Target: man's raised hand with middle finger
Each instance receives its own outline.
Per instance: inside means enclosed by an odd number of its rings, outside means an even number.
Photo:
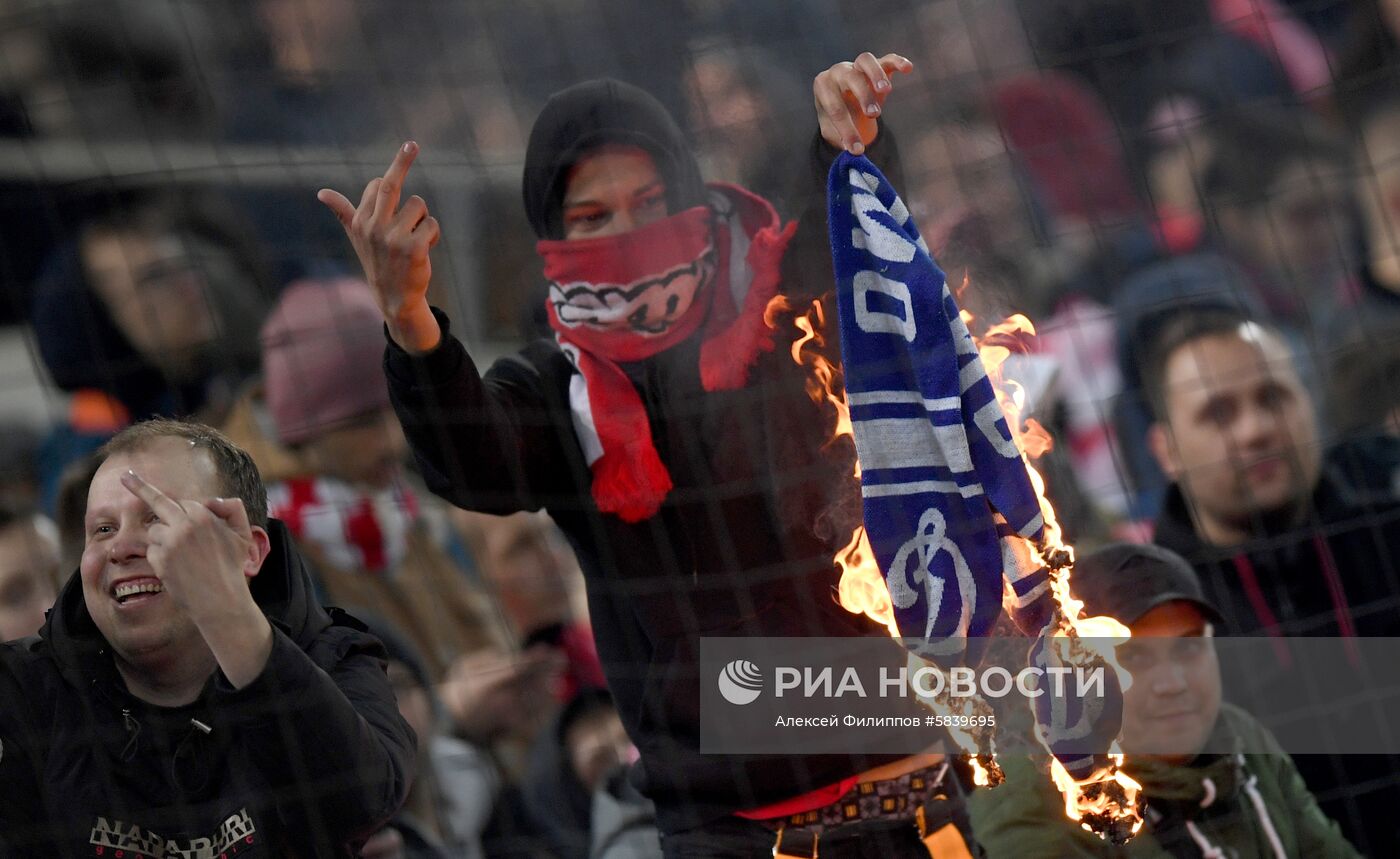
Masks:
[[[426,295],[432,274],[429,253],[441,238],[441,227],[421,196],[413,195],[399,205],[408,171],[420,148],[412,140],[401,146],[384,175],[368,182],[356,207],[347,197],[331,189],[321,189],[316,196],[338,219],[349,238],[378,301],[391,337],[409,354],[426,354],[438,345],[442,332],[430,309]]]
[[[121,476],[122,485],[151,509],[157,517],[147,529],[147,558],[165,590],[196,625],[227,679],[238,689],[257,679],[273,647],[271,626],[252,598],[248,582],[257,572],[270,546],[264,529],[252,530],[241,500],[234,498],[187,499],[176,501],[146,481],[133,469]]]
[[[193,701],[216,664],[236,689],[248,684],[261,673],[272,647],[272,628],[252,597],[248,582],[259,571],[271,545],[265,529],[250,525],[241,501],[219,498],[224,489],[209,453],[180,438],[157,438],[138,450],[112,455],[97,471],[90,486],[86,522],[87,540],[81,566],[84,596],[90,615],[111,646],[118,667],[133,692],[170,707]]]
[[[869,52],[864,52],[853,61],[837,63],[817,75],[813,82],[813,94],[821,135],[828,145],[860,156],[878,134],[878,118],[882,115],[884,101],[893,90],[893,73],[910,74],[914,65],[905,57],[890,52],[878,58]]]

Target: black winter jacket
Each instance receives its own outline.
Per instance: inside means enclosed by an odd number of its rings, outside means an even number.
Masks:
[[[699,689],[698,665],[700,637],[885,635],[884,627],[841,608],[833,595],[839,576],[832,558],[848,541],[861,513],[849,438],[829,445],[836,415],[814,404],[806,392],[806,370],[794,363],[787,347],[797,332],[788,319],[780,323],[776,349],[760,356],[742,390],[705,392],[700,383],[697,336],[646,361],[622,365],[644,402],[655,444],[675,484],[658,515],[634,525],[598,511],[591,497],[591,476],[572,425],[568,396],[572,366],[552,341],[540,341],[497,363],[483,376],[437,314],[445,332],[440,347],[422,358],[413,358],[390,342],[385,361],[392,399],[428,487],[459,507],[495,513],[545,508],[567,536],[584,570],[596,646],[623,723],[642,755],[634,775],[641,790],[656,802],[661,831],[678,832],[738,810],[766,805],[828,784],[894,758],[889,756],[724,756],[699,754]],[[784,261],[782,290],[800,311],[834,284],[826,235],[825,179],[832,157],[817,137],[811,151],[812,195]],[[870,157],[893,145],[883,132]]]
[[[1339,603],[1350,610],[1358,636],[1400,637],[1400,499],[1392,484],[1400,458],[1400,442],[1384,438],[1351,442],[1330,450],[1303,522],[1285,530],[1259,534],[1243,545],[1215,547],[1198,537],[1179,486],[1172,485],[1156,527],[1156,542],[1186,557],[1200,574],[1207,598],[1221,611],[1229,635],[1341,636]],[[1369,855],[1388,855],[1400,841],[1400,824],[1393,811],[1400,803],[1400,755],[1314,755],[1295,755],[1296,765],[1327,815],[1340,823],[1348,838]],[[1261,673],[1278,678],[1302,704],[1310,685],[1280,666],[1261,666]],[[1340,737],[1348,734],[1348,719],[1372,719],[1371,711],[1359,707],[1328,723],[1327,730]],[[1327,567],[1335,571],[1339,592],[1329,587]],[[1271,630],[1265,616],[1272,614],[1279,626]],[[1357,725],[1356,732],[1375,730],[1375,726]],[[1357,670],[1349,665],[1337,665],[1337,672]]]
[[[1338,602],[1328,584],[1327,568],[1335,569],[1359,635],[1400,636],[1400,499],[1390,481],[1400,463],[1400,445],[1390,439],[1375,439],[1334,448],[1325,459],[1320,478],[1302,522],[1276,532],[1260,534],[1237,546],[1211,546],[1197,534],[1180,487],[1172,485],[1156,525],[1155,542],[1186,557],[1201,575],[1207,598],[1223,613],[1229,635],[1263,634],[1271,613],[1283,635],[1339,636]]]
[[[288,857],[356,856],[358,843],[389,819],[407,795],[414,755],[414,735],[400,716],[385,673],[383,648],[358,621],[334,608],[329,613],[314,602],[308,574],[280,521],[271,521],[272,550],[252,585],[253,596],[274,626],[274,647],[264,672],[244,689],[236,689],[217,671],[194,704],[173,709],[149,705],[128,693],[86,608],[79,575],[71,577],[39,636],[0,647],[0,854],[7,859],[39,857]]]

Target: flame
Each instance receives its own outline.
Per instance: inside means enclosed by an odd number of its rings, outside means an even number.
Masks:
[[[1138,814],[1124,815],[1123,808],[1135,811],[1136,798],[1143,787],[1122,770],[1124,756],[1120,754],[1109,755],[1110,765],[1100,769],[1082,781],[1076,781],[1056,759],[1052,757],[1050,774],[1056,786],[1065,798],[1065,812],[1067,817],[1080,823],[1082,828],[1100,835],[1106,835],[1115,843],[1122,844],[1138,833],[1143,825],[1143,819]]]
[[[823,333],[826,323],[825,309],[818,298],[812,301],[806,314],[794,317],[793,324],[804,333],[791,344],[790,353],[795,363],[808,367],[806,390],[813,403],[828,403],[836,410],[837,418],[831,441],[853,434],[839,368],[828,360],[822,352],[826,344]],[[779,316],[793,309],[785,296],[777,295],[765,307],[764,318],[769,328],[775,328]],[[859,463],[855,473],[859,477]]]
[[[1051,641],[1066,662],[1082,662],[1086,651],[1113,667],[1125,692],[1132,680],[1117,662],[1112,647],[1099,644],[1103,639],[1129,637],[1127,628],[1110,617],[1083,617],[1083,605],[1070,591],[1073,548],[1064,543],[1055,511],[1045,492],[1045,480],[1031,462],[1051,450],[1053,438],[1035,419],[1021,420],[1026,398],[1020,384],[1003,378],[1003,365],[1012,354],[1028,351],[1028,339],[1037,335],[1032,321],[1017,312],[973,338],[1039,502],[1045,525],[1041,544],[1024,541],[1024,549],[1052,571],[1052,592],[1057,605]],[[1052,755],[1052,777],[1065,798],[1066,815],[1091,831],[1107,835],[1120,842],[1135,834],[1143,824],[1136,799],[1142,787],[1122,771],[1122,754],[1110,754],[1108,764],[1082,781],[1076,781]],[[853,434],[841,371],[824,356],[826,315],[820,299],[813,301],[805,313],[792,317],[801,334],[790,347],[793,361],[808,369],[806,391],[815,404],[829,403],[837,413],[831,441]],[[866,615],[885,626],[892,637],[900,637],[888,590],[862,524],[856,526],[847,545],[834,556],[841,573],[837,590],[838,603],[853,613]],[[996,762],[990,729],[948,730],[966,753],[977,785],[999,785],[1002,775]],[[976,698],[954,699],[946,695],[920,699],[938,714],[949,715],[989,706]],[[776,329],[780,317],[795,310],[784,296],[776,296],[765,309],[765,323]],[[964,308],[960,319],[971,329],[977,318]],[[860,478],[859,462],[855,463],[855,477]],[[970,284],[966,276],[959,294]]]
[[[854,529],[851,540],[836,556],[836,561],[842,573],[838,585],[838,601],[845,608],[855,614],[863,614],[886,626],[891,636],[897,638],[901,635],[896,624],[892,605],[886,584],[876,561],[863,526],[859,526]]]
[[[1072,547],[1064,543],[1056,513],[1046,494],[1044,478],[1032,462],[1050,450],[1054,440],[1036,420],[1021,418],[1025,404],[1022,386],[1003,377],[1003,366],[1012,353],[1027,351],[1027,338],[1036,336],[1034,325],[1023,314],[1014,314],[987,329],[983,336],[973,338],[1006,418],[1013,439],[1022,456],[1046,526],[1041,544],[1024,543],[1035,559],[1051,569],[1052,594],[1057,606],[1049,642],[1065,664],[1082,664],[1101,660],[1114,670],[1125,693],[1131,684],[1131,676],[1117,663],[1114,640],[1130,637],[1128,628],[1109,616],[1084,617],[1084,604],[1070,592],[1074,554]],[[1087,829],[1120,843],[1138,832],[1143,824],[1138,802],[1141,786],[1122,771],[1123,755],[1110,754],[1109,763],[1081,781],[1076,781],[1052,755],[1052,777],[1065,799],[1066,815]],[[974,315],[963,309],[961,318],[969,327],[976,321]]]

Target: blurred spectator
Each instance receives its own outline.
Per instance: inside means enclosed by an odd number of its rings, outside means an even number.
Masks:
[[[78,568],[86,542],[84,519],[86,510],[88,489],[101,461],[95,451],[71,462],[62,472],[59,478],[54,506],[54,519],[58,532],[62,570],[69,571]]]
[[[1321,95],[1331,81],[1329,59],[1319,38],[1298,20],[1283,0],[1209,0],[1212,18],[1220,29],[1252,43],[1261,51],[1276,61],[1287,76],[1293,91],[1301,96]]]
[[[192,46],[203,46],[206,22],[198,7],[183,9],[178,19],[160,14],[152,4],[131,0],[84,1],[60,4],[33,4],[31,11],[9,10],[0,35],[0,52],[7,60],[0,68],[0,134],[86,141],[98,137],[108,141],[183,138],[204,134],[212,115]]]
[[[507,65],[519,58],[530,58],[528,73],[505,74],[503,81],[519,116],[533,116],[552,93],[581,80],[607,76],[648,88],[675,116],[684,116],[685,98],[681,81],[687,54],[686,42],[694,31],[689,3],[669,5],[663,26],[650,0],[590,0],[586,3],[560,3],[549,0],[480,0],[472,5],[473,28],[491,31],[497,60]]]
[[[57,534],[53,523],[44,517],[11,507],[0,500],[0,641],[7,641],[37,634],[44,621],[44,613],[52,606],[61,583]]]
[[[791,153],[800,150],[802,122],[791,113],[800,107],[800,120],[805,120],[808,87],[787,67],[775,61],[761,47],[701,46],[693,53],[684,79],[688,106],[687,117],[699,159],[709,166],[705,173],[715,180],[736,183],[771,201],[783,214],[790,214],[783,200],[789,190]]]
[[[1341,436],[1364,436],[1370,434],[1384,434],[1400,438],[1400,386],[1395,383],[1400,377],[1400,320],[1392,320],[1386,325],[1376,325],[1363,337],[1345,345],[1332,353],[1325,387],[1327,411],[1333,429]]]
[[[1096,510],[1108,520],[1120,523],[1134,514],[1132,487],[1125,478],[1123,456],[1115,444],[1116,430],[1113,420],[1113,404],[1122,391],[1122,373],[1119,362],[1116,320],[1109,309],[1089,300],[1066,301],[1052,318],[1036,322],[1038,353],[1053,357],[1060,372],[1053,389],[1063,402],[1063,422],[1054,428],[1055,450],[1067,451],[1074,478]],[[1057,511],[1061,503],[1055,498]]]
[[[532,750],[526,796],[532,814],[547,834],[560,859],[588,859],[594,834],[594,798],[613,772],[636,761],[637,752],[626,735],[610,695],[606,691],[595,689],[581,694],[560,712],[547,731],[542,733]],[[632,811],[645,811],[652,803],[636,795],[630,803]],[[653,826],[652,839],[658,856],[660,849],[659,838]]]
[[[77,226],[75,239],[54,254],[35,292],[32,323],[39,352],[57,387],[76,393],[66,422],[47,439],[41,453],[45,506],[51,510],[59,474],[69,461],[93,449],[127,423],[155,415],[199,415],[215,421],[231,401],[236,385],[257,369],[257,345],[249,335],[260,322],[270,290],[259,251],[234,213],[203,199],[138,195]]]
[[[1400,88],[1400,76],[1388,76],[1351,101],[1357,120],[1356,178],[1358,195],[1360,199],[1367,256],[1346,286],[1344,298],[1322,322],[1331,342],[1338,345],[1369,339],[1371,328],[1377,324],[1387,326],[1400,322]]]
[[[392,92],[376,69],[392,67],[386,49],[395,40],[370,38],[372,11],[378,6],[347,0],[258,0],[238,7],[238,13],[224,13],[243,39],[228,48],[231,63],[215,81],[213,91],[221,103],[223,137],[229,141],[298,144],[352,145],[403,131],[394,120]]]
[[[38,456],[42,438],[39,432],[28,423],[19,421],[2,421],[0,425],[0,504],[5,504],[18,508],[37,507],[40,499]]]
[[[858,22],[842,19],[842,0],[686,0],[687,18],[685,30],[700,37],[764,47],[781,68],[808,70],[828,65],[830,56],[854,55],[851,38]]]
[[[1017,311],[1044,320],[1066,296],[1091,296],[1103,301],[1125,274],[1156,254],[1153,241],[1136,209],[1128,177],[1101,107],[1085,88],[1066,78],[1040,75],[1011,78],[993,90],[986,105],[970,100],[946,100],[930,124],[901,143],[908,166],[910,205],[941,264],[958,282],[966,272],[974,294],[960,294],[960,301],[977,316],[997,320]]]
[[[1201,178],[1203,193],[1221,248],[1245,268],[1271,316],[1304,333],[1338,303],[1339,282],[1354,268],[1361,244],[1352,195],[1347,147],[1322,122],[1304,111],[1270,111],[1239,111],[1215,124],[1210,158]]]
[[[654,805],[641,794],[633,782],[630,766],[613,770],[594,792],[591,819],[591,838],[590,859],[654,859],[660,852],[659,838]]]
[[[1215,152],[1215,124],[1243,107],[1294,105],[1295,95],[1286,76],[1269,54],[1247,40],[1222,32],[1204,40],[1198,41],[1171,62],[1154,64],[1150,90],[1143,95],[1141,121],[1128,127],[1142,130],[1130,153],[1140,167],[1143,187],[1153,209],[1161,241],[1169,252],[1184,252],[1198,249],[1204,238],[1206,222],[1201,195],[1206,170]]]
[[[1015,859],[1030,856],[1066,859],[1124,856],[1230,856],[1239,859],[1279,859],[1284,856],[1324,859],[1361,859],[1319,807],[1292,762],[1268,731],[1246,712],[1222,701],[1221,675],[1212,640],[1219,613],[1204,596],[1194,571],[1180,556],[1160,548],[1117,543],[1077,559],[1074,569],[1075,592],[1089,616],[1111,616],[1129,626],[1133,637],[1117,648],[1118,660],[1135,679],[1124,700],[1122,745],[1128,755],[1124,770],[1142,785],[1146,824],[1125,849],[1115,847],[1065,816],[1064,800],[1048,776],[1029,759],[1014,757],[1004,762],[1006,783],[992,790],[977,790],[969,801],[975,828],[989,859]],[[1270,754],[1219,753],[1231,744],[1237,749],[1273,748]]]
[[[1180,0],[1170,3],[1142,3],[1113,0],[1018,0],[1018,7],[1038,64],[1042,67],[1074,72],[1098,91],[1116,122],[1123,127],[1137,127],[1144,117],[1152,81],[1146,70],[1165,62],[1169,63],[1199,42],[1210,31],[1211,21],[1208,0]]]
[[[222,141],[261,147],[292,147],[336,153],[336,160],[353,159],[356,146],[428,132],[440,121],[451,124],[462,112],[449,104],[451,91],[441,76],[433,77],[426,70],[439,62],[437,44],[459,30],[444,23],[455,4],[426,4],[417,0],[257,0],[233,4],[217,4],[220,22],[229,34],[210,69],[207,86],[218,107]],[[327,224],[315,200],[296,183],[245,183],[233,178],[225,192],[251,215],[267,248],[269,265],[280,285],[302,278],[330,276],[344,271],[339,234]]]
[[[1400,559],[1400,497],[1358,498],[1352,485],[1363,461],[1385,472],[1393,470],[1393,445],[1353,451],[1335,461],[1325,460],[1313,400],[1284,341],[1277,331],[1232,308],[1181,309],[1160,325],[1143,363],[1144,387],[1157,419],[1149,434],[1150,449],[1173,484],[1157,524],[1156,541],[1186,556],[1202,573],[1207,593],[1232,633],[1390,635],[1400,628],[1394,608],[1398,574],[1392,559]]]
[[[389,406],[387,383],[380,367],[383,334],[380,313],[367,283],[348,280],[304,281],[289,285],[263,329],[263,386],[248,389],[229,417],[228,431],[254,455],[269,485],[270,514],[283,521],[312,565],[318,585],[331,603],[382,615],[411,636],[462,735],[484,743],[518,730],[527,733],[547,716],[536,698],[549,702],[559,662],[543,647],[514,658],[504,652],[508,641],[484,599],[452,556],[451,534],[435,503],[419,497],[406,482],[404,438]]]
[[[427,666],[408,637],[385,620],[368,619],[369,630],[384,644],[389,658],[387,669],[403,717],[418,737],[417,776],[401,811],[390,821],[389,830],[370,840],[362,854],[367,859],[378,856],[406,859],[478,859],[482,857],[545,857],[544,841],[531,830],[517,791],[507,783],[490,750],[451,735],[443,729],[447,721]]]
[[[1150,521],[1156,517],[1169,482],[1148,446],[1147,436],[1154,419],[1144,381],[1145,348],[1154,340],[1160,327],[1177,313],[1200,307],[1245,308],[1251,315],[1263,315],[1262,304],[1252,285],[1234,263],[1214,253],[1199,253],[1163,260],[1133,275],[1122,284],[1113,309],[1117,317],[1118,359],[1123,381],[1122,392],[1113,405],[1113,420],[1124,466],[1123,474],[1133,495],[1131,518]]]
[[[861,20],[881,17],[868,12],[871,4],[842,0],[848,11],[846,29],[854,31],[854,44],[899,44],[920,71],[907,85],[913,91],[924,90],[924,98],[934,105],[951,93],[961,93],[980,88],[1008,74],[1018,74],[1035,66],[1028,32],[1017,6],[1019,0],[981,0],[975,4],[952,0],[935,0],[914,4],[886,1],[881,4],[890,12],[880,20]]]
[[[1059,219],[1101,228],[1135,217],[1141,208],[1130,184],[1117,131],[1096,93],[1071,75],[1046,72],[1016,76],[1000,81],[990,88],[990,97],[998,125],[1045,196],[1045,201]]]
[[[1105,304],[1125,275],[1157,257],[1158,249],[1132,185],[1119,135],[1098,95],[1070,75],[1046,72],[1011,77],[990,87],[989,98],[996,121],[1050,214],[1047,238],[1062,274],[1054,299],[1087,297]]]
[[[1347,4],[1349,14],[1340,40],[1335,77],[1339,100],[1345,103],[1359,89],[1365,89],[1400,63],[1400,41],[1396,38],[1400,30],[1400,6],[1392,0],[1351,0]]]
[[[1057,235],[1052,216],[1016,156],[1008,151],[999,129],[981,107],[971,102],[957,102],[935,114],[933,123],[900,142],[910,182],[907,197],[914,217],[954,285],[966,274],[973,284],[970,292],[959,295],[962,305],[980,319],[1001,319],[1014,309],[1034,315],[1046,311],[1077,256],[1077,248],[1052,246]]]
[[[566,702],[585,689],[602,688],[606,685],[585,612],[581,607],[582,575],[571,550],[554,524],[544,514],[523,512],[504,516],[493,516],[454,509],[451,513],[467,538],[484,582],[494,596],[515,639],[526,647],[544,645],[565,657],[565,672],[558,696]]]

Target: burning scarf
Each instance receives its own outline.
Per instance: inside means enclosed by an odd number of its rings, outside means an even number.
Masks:
[[[1044,524],[1037,496],[978,352],[942,273],[896,191],[866,158],[842,154],[831,170],[828,188],[830,237],[834,261],[847,401],[860,466],[865,529],[885,577],[899,631],[914,654],[946,666],[979,660],[978,638],[988,635],[1003,609],[1003,581],[1014,595],[1015,608],[1030,615],[1049,588],[1049,571],[1033,561],[1024,541],[1043,538]],[[1045,741],[1075,779],[1091,775],[1121,726],[1122,693],[1111,670],[1103,694],[1080,697],[1042,695],[1036,699],[1036,716]],[[1028,656],[1042,670],[1057,661],[1043,631]]]
[[[1021,560],[1010,535],[1038,540],[1044,528],[1039,503],[976,348],[950,292],[906,208],[889,183],[867,159],[841,155],[829,178],[829,216],[847,397],[861,474],[865,526],[874,552],[884,572],[901,634],[919,640],[917,654],[947,665],[963,661],[969,638],[987,635],[1002,610],[1003,577],[1009,581],[1020,605],[1027,605],[1048,588],[1048,572]]]
[[[269,514],[283,521],[295,539],[313,544],[337,568],[379,574],[392,574],[407,556],[409,534],[419,515],[418,503],[410,490],[399,485],[371,494],[338,480],[322,477],[299,477],[268,486]]]
[[[655,447],[643,401],[619,364],[644,360],[678,344],[698,332],[702,338],[699,361],[702,386],[707,391],[738,389],[747,383],[748,371],[759,354],[773,349],[773,333],[763,321],[763,311],[778,289],[780,261],[796,224],[783,226],[770,203],[736,186],[712,184],[710,205],[692,208],[627,233],[603,238],[537,242],[549,288],[547,314],[560,346],[576,371],[569,386],[574,428],[592,472],[592,494],[600,510],[632,523],[654,516],[672,487],[671,478]]]

